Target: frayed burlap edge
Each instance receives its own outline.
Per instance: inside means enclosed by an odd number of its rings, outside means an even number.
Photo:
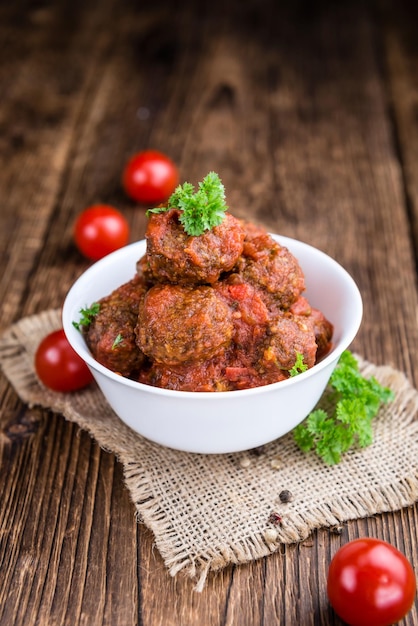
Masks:
[[[368,449],[351,451],[338,466],[327,467],[314,455],[300,453],[290,434],[257,450],[227,455],[195,455],[167,449],[146,440],[132,431],[116,417],[96,387],[72,394],[53,393],[40,385],[33,370],[33,356],[40,339],[61,324],[60,311],[54,310],[21,320],[6,331],[0,341],[0,364],[5,374],[22,400],[30,406],[41,406],[62,414],[88,432],[102,448],[115,454],[123,466],[124,478],[139,519],[153,532],[156,545],[171,575],[182,572],[194,580],[198,591],[202,590],[209,573],[231,564],[241,564],[269,555],[285,543],[294,543],[306,539],[314,529],[333,526],[346,521],[411,506],[418,498],[418,394],[402,373],[389,366],[377,367],[358,357],[363,374],[376,378],[395,392],[395,401],[382,408],[375,422],[375,441]],[[285,505],[279,501],[278,494],[282,488],[291,489],[294,500]],[[280,524],[271,523],[270,515],[273,510],[283,519]]]

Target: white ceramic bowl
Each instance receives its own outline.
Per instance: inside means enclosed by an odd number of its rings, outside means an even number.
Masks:
[[[134,277],[136,261],[145,253],[146,244],[144,240],[127,246],[98,261],[79,277],[68,293],[63,306],[63,328],[70,343],[87,364],[105,397],[118,416],[136,432],[153,441],[172,448],[195,453],[226,453],[250,449],[271,441],[289,432],[305,418],[314,407],[322,394],[342,352],[349,346],[358,331],[362,317],[362,299],[356,284],[347,272],[334,260],[319,250],[299,241],[280,236],[273,236],[279,243],[288,248],[298,260],[304,272],[307,288],[305,294],[312,306],[321,310],[334,326],[333,349],[322,361],[307,371],[287,380],[256,388],[224,392],[189,392],[162,389],[135,382],[116,374],[99,364],[91,355],[80,332],[75,329],[72,322],[79,319],[79,311]]]

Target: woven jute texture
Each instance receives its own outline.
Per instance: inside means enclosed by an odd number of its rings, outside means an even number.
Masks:
[[[137,435],[117,418],[95,386],[72,395],[50,392],[39,384],[33,369],[33,354],[41,338],[61,325],[60,312],[53,310],[21,320],[6,331],[0,341],[0,363],[4,373],[22,400],[29,405],[49,408],[85,429],[103,448],[114,453],[122,464],[126,484],[140,521],[153,531],[156,545],[170,573],[175,576],[181,570],[193,580],[197,590],[202,590],[209,572],[232,564],[241,564],[267,555],[279,549],[281,544],[302,541],[316,528],[333,526],[348,520],[399,509],[412,504],[418,499],[418,394],[402,373],[388,366],[377,367],[358,357],[361,369],[366,376],[372,375],[395,392],[395,400],[382,408],[374,423],[374,443],[368,448],[347,453],[340,465],[328,467],[314,455],[299,452],[290,434],[254,451],[222,455],[204,455],[184,453],[159,446]],[[292,493],[294,499],[287,504],[280,502],[279,493],[286,489]],[[269,521],[272,512],[278,513],[282,519],[281,525]]]

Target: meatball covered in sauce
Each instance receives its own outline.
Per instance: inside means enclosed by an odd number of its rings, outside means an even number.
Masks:
[[[333,332],[333,326],[319,309],[312,308],[312,313],[310,318],[313,328],[317,345],[317,360],[321,359],[328,354],[331,348]]]
[[[222,273],[230,271],[234,266],[243,250],[244,240],[244,232],[241,222],[230,214],[226,214],[221,224],[199,236],[191,236],[186,233],[179,219],[179,211],[174,209],[163,213],[151,214],[146,232],[147,248],[147,276],[153,278],[155,282],[169,282],[175,284],[211,284],[217,281]]]
[[[314,332],[317,348],[316,361],[323,358],[331,350],[333,331],[333,326],[321,311],[311,306],[307,299],[302,296],[290,307],[289,312],[295,315],[304,317],[307,322],[311,325]]]
[[[225,377],[225,359],[224,355],[201,361],[189,361],[175,365],[170,365],[154,361],[150,367],[142,370],[138,382],[168,389],[182,391],[214,392],[221,391],[227,391],[233,388]]]
[[[99,301],[99,312],[92,320],[84,333],[86,342],[93,355],[99,363],[124,376],[130,376],[143,365],[145,357],[136,344],[135,328],[137,324],[139,303],[145,293],[145,288],[140,276],[135,276],[132,280],[119,287],[110,294]]]
[[[277,242],[266,232],[251,226],[247,226],[243,252],[236,266],[235,270],[245,281],[250,283],[262,290],[264,299],[268,305],[274,309],[280,308],[287,309],[296,301],[305,289],[305,282],[303,273],[298,262],[288,249]]]
[[[274,365],[285,371],[289,371],[295,365],[296,359],[298,354],[302,355],[304,364],[309,368],[313,366],[316,360],[317,346],[314,331],[312,325],[307,319],[302,316],[298,316],[287,313],[285,313],[272,320],[267,339],[267,348],[264,354],[264,360],[268,362],[274,361]]]
[[[180,285],[165,285],[156,285],[148,290],[140,306],[137,330],[137,339],[140,350],[157,362],[173,365],[189,361],[197,361],[211,358],[231,343],[233,328],[231,310],[211,286],[198,286],[193,288]]]

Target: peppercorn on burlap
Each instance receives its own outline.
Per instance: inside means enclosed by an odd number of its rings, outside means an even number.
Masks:
[[[95,386],[73,394],[54,393],[43,388],[37,380],[33,367],[34,352],[41,338],[61,325],[60,311],[48,311],[36,316],[25,318],[6,331],[0,341],[0,365],[23,402],[53,410],[87,431],[105,449],[114,453],[123,465],[125,481],[139,518],[154,533],[156,545],[170,573],[174,575],[182,571],[193,579],[197,590],[202,590],[209,572],[233,563],[238,564],[265,556],[279,548],[280,544],[302,541],[315,529],[337,525],[348,520],[399,509],[412,504],[418,499],[418,393],[401,373],[388,366],[378,367],[359,358],[360,368],[366,376],[372,375],[395,392],[395,400],[382,408],[374,423],[374,443],[368,448],[347,453],[340,465],[328,467],[314,455],[299,452],[290,434],[255,451],[221,455],[204,455],[185,453],[161,447],[137,435],[118,419]],[[293,493],[291,502],[281,503],[279,493],[285,489]]]

